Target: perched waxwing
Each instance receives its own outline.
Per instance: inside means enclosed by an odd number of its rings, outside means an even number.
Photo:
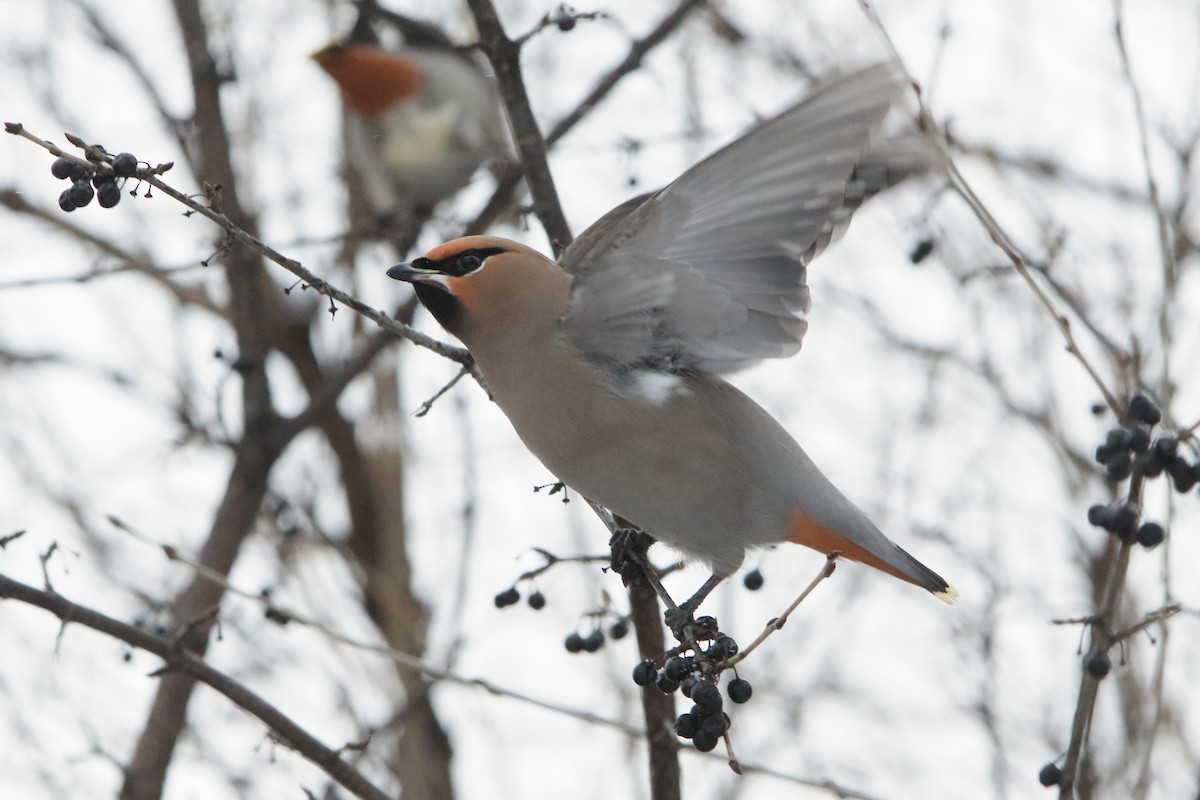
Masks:
[[[368,44],[334,43],[313,54],[313,60],[339,84],[346,111],[346,143],[349,163],[363,183],[372,212],[381,215],[427,211],[462,188],[484,161],[511,159],[506,121],[494,86],[469,57],[450,48],[429,45],[409,46],[394,52]]]
[[[871,143],[885,115],[904,92],[905,82],[888,67],[876,65],[828,83],[799,104],[710,156],[661,190],[620,205],[588,229],[554,261],[521,244],[492,236],[471,236],[446,243],[407,264],[391,267],[388,276],[413,283],[420,301],[471,351],[495,401],[508,417],[525,445],[566,485],[675,548],[710,564],[715,573],[693,602],[741,565],[747,548],[789,541],[867,564],[952,602],[957,594],[946,581],[895,544],[828,480],[790,435],[765,410],[721,377],[764,358],[790,356],[800,349],[810,302],[805,268],[846,226],[851,212],[864,198],[934,161],[911,141]]]

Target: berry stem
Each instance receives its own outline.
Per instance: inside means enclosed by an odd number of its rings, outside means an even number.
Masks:
[[[1118,550],[1106,580],[1098,610],[1089,621],[1092,651],[1107,652],[1118,640],[1112,626],[1117,603],[1124,588],[1131,552],[1137,541],[1132,536],[1117,540]],[[1085,669],[1081,671],[1081,681],[1062,778],[1059,784],[1061,800],[1072,800],[1074,796],[1074,781],[1091,721],[1101,679]],[[1140,463],[1132,472],[1127,503],[1140,505],[1144,479]]]
[[[717,668],[718,672],[732,667],[743,660],[769,637],[773,633],[781,629],[795,610],[819,584],[831,576],[836,568],[836,561],[840,554],[835,552],[828,556],[819,573],[782,614],[768,622],[764,629],[750,645],[734,655],[721,662]]]

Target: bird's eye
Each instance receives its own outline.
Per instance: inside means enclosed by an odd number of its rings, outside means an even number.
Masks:
[[[458,262],[458,266],[464,274],[477,270],[482,264],[482,259],[477,255],[473,253],[468,253],[459,257]]]

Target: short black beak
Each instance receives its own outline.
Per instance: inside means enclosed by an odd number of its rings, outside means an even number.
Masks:
[[[412,282],[423,277],[428,277],[429,273],[418,270],[414,268],[408,263],[400,263],[389,268],[386,273],[389,278],[408,282]]]

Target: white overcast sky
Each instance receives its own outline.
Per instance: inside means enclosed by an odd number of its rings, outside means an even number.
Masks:
[[[1086,505],[1104,499],[1100,482],[1071,497],[1048,442],[1006,413],[987,389],[949,366],[936,374],[891,350],[869,323],[868,306],[907,339],[968,354],[990,353],[1028,401],[1048,394],[1071,441],[1086,449],[1107,427],[1087,412],[1097,395],[1027,291],[1007,280],[960,286],[953,275],[1004,263],[958,200],[945,194],[924,219],[932,185],[903,189],[863,210],[845,240],[809,268],[815,304],[802,354],[749,371],[735,380],[783,422],[825,471],[895,539],[953,582],[963,597],[953,610],[867,569],[846,563],[742,672],[757,687],[753,702],[735,712],[735,742],[744,761],[888,798],[1037,796],[1036,769],[1063,749],[1078,682],[1078,629],[1049,626],[1050,618],[1088,613],[1090,600],[1074,560],[1077,534],[1098,549],[1103,536],[1085,528]],[[234,346],[231,332],[199,315],[177,319],[160,291],[132,278],[15,289],[13,281],[88,272],[94,258],[50,228],[0,213],[0,343],[5,351],[62,353],[83,366],[6,371],[0,381],[0,533],[30,532],[0,554],[4,574],[40,582],[37,554],[55,540],[76,553],[51,565],[56,587],[71,598],[128,619],[141,609],[128,586],[165,599],[191,575],[102,521],[113,513],[153,538],[194,552],[203,540],[229,464],[221,451],[176,449],[169,403],[183,363],[208,409],[235,410],[236,389],[210,351]],[[592,656],[567,656],[560,640],[607,591],[623,607],[618,581],[594,569],[560,568],[541,581],[549,608],[494,610],[490,597],[536,561],[533,545],[564,555],[604,550],[605,531],[580,502],[566,506],[529,490],[551,480],[476,386],[464,381],[423,419],[408,419],[410,510],[417,586],[433,611],[431,661],[456,651],[454,670],[550,702],[637,724],[641,714],[627,674],[637,659],[628,640]],[[932,109],[962,141],[1059,162],[1093,182],[1145,189],[1130,97],[1112,34],[1112,6],[1093,0],[884,0],[878,8],[915,77],[929,85]],[[723,3],[755,43],[732,57],[697,20],[659,50],[551,154],[560,196],[575,233],[631,193],[663,184],[710,150],[804,94],[804,78],[769,58],[773,50],[791,49],[817,71],[879,61],[886,53],[854,0]],[[334,248],[307,244],[341,232],[336,91],[306,56],[343,29],[350,16],[313,0],[210,3],[212,20],[229,19],[239,80],[224,96],[242,139],[250,204],[262,213],[264,239],[324,275]],[[0,798],[113,797],[122,776],[92,745],[125,760],[153,695],[155,660],[73,627],[55,652],[56,626],[44,613],[0,604]],[[155,163],[182,159],[125,70],[91,44],[73,2],[0,0],[0,116],[58,141],[64,129]],[[531,705],[452,685],[438,685],[434,700],[455,745],[455,784],[462,798],[646,797],[643,749],[625,735]],[[1036,258],[1061,234],[1060,274],[1097,304],[1096,322],[1123,342],[1139,339],[1157,370],[1158,251],[1153,219],[1137,207],[1101,198],[1083,184],[1056,189],[966,158],[961,166],[1003,225]],[[254,603],[227,601],[231,632],[211,656],[333,745],[356,737],[343,706],[370,722],[385,722],[393,679],[386,664],[299,628],[262,625]],[[263,740],[263,727],[209,691],[196,692],[189,717],[202,735],[184,739],[168,782],[169,798],[238,797],[225,773],[247,777],[249,797],[292,797],[323,784],[314,767]],[[1180,180],[1160,141],[1198,128],[1200,3],[1138,0],[1125,8],[1131,62],[1153,130],[1155,172],[1169,201]],[[535,111],[547,126],[561,117],[675,2],[609,0],[575,7],[609,14],[566,35],[550,29],[528,44],[523,64]],[[190,266],[211,253],[215,231],[171,202],[125,199],[114,211],[81,210],[88,229],[122,238],[164,266]],[[175,114],[189,113],[190,89],[168,4],[114,0],[90,3],[130,44]],[[751,596],[736,579],[712,598],[725,629],[747,642],[819,569],[820,555],[791,546],[748,558],[768,574],[764,590]],[[301,555],[276,598],[358,638],[371,638],[343,564],[321,552]],[[1160,605],[1168,551],[1174,597],[1198,609],[1196,497],[1175,498],[1171,549],[1137,554],[1131,572],[1135,614]],[[325,528],[343,526],[328,450],[308,435],[281,461],[273,484],[312,495]],[[683,752],[689,797],[829,797],[828,793],[765,776],[733,777],[724,763]],[[1200,418],[1196,277],[1179,288],[1179,344],[1172,353],[1180,423]],[[1167,671],[1185,741],[1200,742],[1192,680],[1200,650],[1194,614],[1174,621]],[[52,208],[59,188],[42,150],[8,136],[0,140],[0,183]],[[404,407],[414,410],[456,371],[448,361],[402,347]],[[1166,744],[1156,753],[1152,798],[1194,796],[1197,752]],[[356,292],[370,305],[389,308],[409,289],[382,277],[391,257],[381,248],[359,262]],[[271,543],[251,539],[232,581],[254,592],[273,579]],[[444,23],[461,40],[469,31],[459,3],[415,0],[395,8]],[[104,559],[83,543],[75,522],[45,496],[77,496],[87,523],[108,535]],[[1119,709],[1111,682],[1104,687],[1093,736],[1111,759]],[[527,31],[554,2],[498,2],[510,32]],[[351,346],[351,311],[324,325],[324,353]],[[997,706],[1000,759],[973,709],[986,693]],[[940,242],[932,263],[911,267],[906,252],[929,232]],[[991,623],[999,668],[984,669],[975,632]],[[482,179],[443,214],[467,216],[487,194]],[[95,372],[101,367],[132,375],[138,391],[121,393]],[[280,371],[280,410],[299,409],[303,397]],[[461,515],[469,484],[478,490],[470,548]],[[463,569],[469,577],[465,611],[455,617],[452,592]],[[1167,517],[1167,494],[1157,485],[1146,498],[1152,516]],[[1156,651],[1139,637],[1128,656],[1145,670]],[[538,225],[503,233],[547,247]],[[179,190],[196,191],[195,178],[181,169],[166,176]],[[694,568],[670,584],[682,594],[703,577]],[[354,386],[343,407],[361,408],[371,394]],[[213,268],[195,277],[220,292],[221,275]],[[643,145],[632,157],[618,145],[627,137]],[[41,99],[52,77],[59,106]],[[46,44],[47,63],[23,59]],[[445,337],[426,316],[420,327]]]

